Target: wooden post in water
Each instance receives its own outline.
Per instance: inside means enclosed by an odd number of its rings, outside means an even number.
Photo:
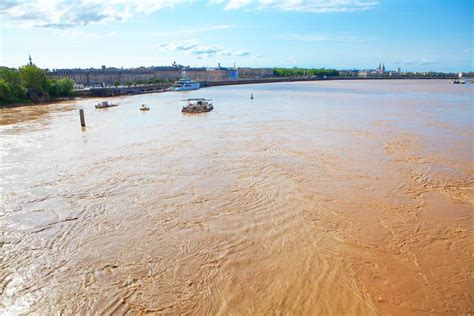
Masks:
[[[86,126],[85,123],[84,110],[82,109],[79,110],[80,118],[80,122],[82,127],[85,127]]]

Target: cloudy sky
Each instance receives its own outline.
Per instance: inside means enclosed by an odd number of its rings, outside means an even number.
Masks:
[[[223,65],[251,66],[320,67],[344,69],[349,68],[374,68],[383,61],[389,69],[456,71],[473,70],[473,21],[474,1],[468,0],[105,0],[0,0],[0,34],[1,46],[0,65],[16,67],[26,63],[29,53],[37,65],[44,68],[99,67],[103,65],[119,67],[132,67],[158,65],[169,65],[174,61],[181,64],[195,66],[216,66],[219,62]]]

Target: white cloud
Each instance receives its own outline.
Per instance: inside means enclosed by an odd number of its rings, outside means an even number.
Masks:
[[[0,15],[7,21],[18,23],[23,26],[46,27],[63,29],[100,22],[123,21],[139,13],[149,14],[165,8],[173,8],[179,5],[194,3],[199,3],[204,0],[73,0],[1,0],[0,5]],[[331,12],[357,11],[370,9],[378,5],[380,0],[208,0],[209,4],[224,6],[226,10],[241,9],[273,9],[285,11],[314,12],[320,13]]]
[[[31,0],[27,1],[3,0],[0,4],[0,16],[5,17],[6,20],[18,23],[23,26],[36,27],[42,27],[64,29],[88,24],[98,22],[123,21],[138,13],[143,13],[148,14],[164,8],[172,8],[179,4],[189,3],[193,0],[109,0],[105,1],[101,0],[75,0],[71,1],[51,0]]]
[[[251,9],[273,9],[285,11],[294,11],[307,12],[320,13],[339,12],[358,11],[371,9],[378,5],[380,1],[378,0],[210,0],[210,3],[217,4],[224,4],[225,8],[228,10],[244,8]]]
[[[245,50],[239,50],[234,52],[233,53],[229,55],[232,56],[241,56],[241,57],[245,56],[249,56],[252,54],[249,51]]]
[[[159,47],[163,49],[178,52],[182,52],[187,54],[196,56],[198,58],[202,58],[218,56],[236,56],[241,57],[250,56],[251,52],[244,50],[237,50],[227,49],[217,45],[204,45],[200,44],[196,41],[175,41],[173,42],[166,42],[159,44]]]
[[[238,9],[246,6],[252,3],[254,1],[252,0],[228,0],[225,6],[227,10],[228,9]]]
[[[177,5],[182,4],[188,4],[194,2],[191,0],[115,0],[112,2],[123,3],[128,3],[128,5],[136,5],[137,11],[142,12],[149,14],[164,8],[173,8]]]
[[[197,47],[197,45],[195,41],[177,41],[173,42],[168,42],[162,43],[158,46],[161,48],[169,49],[175,51],[188,51],[193,49]]]

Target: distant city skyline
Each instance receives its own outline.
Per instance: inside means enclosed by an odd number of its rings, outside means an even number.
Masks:
[[[38,66],[51,69],[57,68],[130,67],[171,65],[175,61],[179,64],[194,66],[231,66],[235,63],[237,67],[303,67],[347,69],[375,69],[382,62],[387,70],[460,72],[473,70],[473,1],[421,0],[303,0],[296,1],[262,0],[161,0],[151,1],[113,0],[106,2],[95,0],[62,1],[44,0],[23,2],[10,0],[0,3],[0,66],[16,67],[26,64],[30,54]]]

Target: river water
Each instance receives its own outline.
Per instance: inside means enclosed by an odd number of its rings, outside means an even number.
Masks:
[[[0,161],[1,183],[0,224],[0,314],[35,313],[95,314],[126,313],[241,315],[270,314],[457,314],[474,312],[473,251],[474,157],[473,102],[474,84],[450,85],[446,80],[384,80],[284,83],[215,87],[185,93],[174,92],[113,98],[120,106],[96,111],[94,99],[0,110]],[[194,115],[180,113],[181,99],[188,97],[213,98],[214,112]],[[80,129],[78,108],[85,109],[87,128]],[[143,102],[151,108],[147,113],[138,110]]]

